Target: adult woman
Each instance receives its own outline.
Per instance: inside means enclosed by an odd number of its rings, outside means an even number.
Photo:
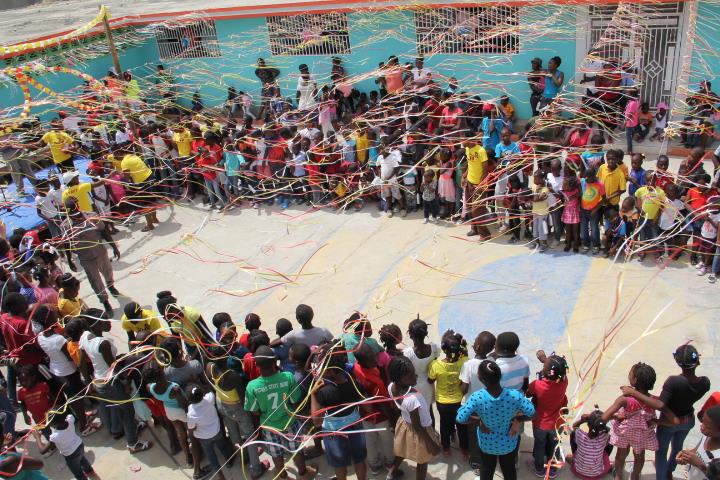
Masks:
[[[630,387],[621,387],[623,395],[630,395],[649,406],[661,411],[660,419],[657,428],[658,448],[655,457],[656,480],[666,480],[671,475],[675,468],[677,455],[681,451],[684,441],[695,422],[693,405],[710,389],[710,381],[706,376],[698,377],[695,372],[696,368],[700,365],[700,355],[694,346],[686,344],[677,348],[673,355],[676,362],[681,369],[681,374],[668,377],[664,384],[659,399],[645,395]],[[668,457],[668,448],[671,452]]]
[[[481,480],[492,480],[498,461],[505,480],[516,480],[517,474],[515,463],[516,454],[522,422],[535,415],[535,409],[531,401],[519,390],[503,388],[500,384],[501,374],[500,366],[490,360],[483,360],[478,369],[478,378],[487,387],[473,393],[468,400],[459,410],[456,419],[458,423],[468,423],[472,414],[479,416],[478,441],[481,452]]]
[[[701,441],[694,449],[682,450],[677,456],[677,463],[684,465],[688,465],[688,480],[704,480],[711,477],[708,473],[708,466],[711,461],[720,455],[720,405],[716,405],[705,411],[702,417],[700,428],[701,433],[705,436]]]

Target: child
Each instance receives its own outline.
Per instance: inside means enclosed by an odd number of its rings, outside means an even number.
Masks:
[[[608,215],[608,229],[603,233],[604,253],[605,258],[616,255],[618,250],[625,241],[627,235],[625,222],[620,214],[613,210]]]
[[[610,438],[607,425],[603,418],[603,414],[599,409],[589,414],[583,414],[573,425],[570,439],[571,449],[573,454],[572,458],[571,471],[578,477],[584,480],[599,480],[604,478],[611,469],[609,454],[613,447],[608,444]],[[580,428],[583,423],[587,423],[588,431],[586,432]]]
[[[565,243],[564,252],[569,252],[572,247],[574,253],[579,253],[580,235],[580,218],[579,207],[580,191],[578,178],[572,170],[564,176],[562,194],[564,201],[564,206],[561,220],[564,226],[565,234]]]
[[[311,399],[310,392],[313,383],[314,377],[310,369],[308,361],[312,355],[311,347],[303,343],[294,343],[289,350],[289,356],[295,368],[293,373],[295,381],[301,394],[298,406],[295,410],[295,414],[302,418],[309,418],[311,414]],[[324,453],[320,436],[314,436],[314,446],[305,448],[304,453],[306,459],[316,458]],[[304,422],[302,428],[301,434],[311,434],[314,427],[311,422]]]
[[[533,222],[532,231],[541,253],[548,249],[547,241],[548,227],[547,223],[549,214],[548,199],[549,190],[545,183],[545,174],[540,170],[536,170],[533,176],[534,183],[533,188],[532,204]]]
[[[388,371],[391,381],[388,390],[390,396],[399,410],[401,416],[396,425],[394,439],[394,449],[395,458],[392,466],[388,474],[388,478],[398,478],[400,465],[404,459],[416,462],[416,480],[426,480],[428,463],[435,458],[440,451],[440,443],[437,433],[432,426],[432,418],[430,414],[430,409],[424,397],[415,387],[418,376],[410,360],[403,356],[393,357],[388,367]]]
[[[430,221],[437,222],[438,212],[437,188],[438,183],[433,172],[434,171],[426,170],[423,176],[423,182],[421,187],[424,215],[424,223],[428,223]]]
[[[455,419],[463,397],[463,393],[460,387],[459,374],[463,365],[467,360],[466,343],[461,334],[449,330],[442,336],[441,349],[445,355],[445,358],[435,360],[429,365],[428,376],[429,383],[436,383],[435,398],[440,418],[440,433],[443,452],[446,457],[450,456],[450,442],[457,428],[458,439],[463,455],[468,457],[469,447],[467,435],[467,425],[456,423]]]
[[[589,252],[592,244],[592,252],[595,256],[599,251],[600,245],[600,234],[601,204],[605,193],[604,184],[598,180],[594,167],[586,170],[585,178],[581,179],[580,183],[582,192],[580,216],[580,237],[583,244],[583,253]]]
[[[558,441],[557,433],[562,427],[564,423],[562,415],[567,406],[566,390],[568,386],[567,373],[567,364],[564,357],[553,354],[548,357],[541,349],[537,354],[537,359],[543,363],[543,369],[538,374],[539,379],[534,381],[528,386],[527,394],[533,401],[536,411],[532,421],[534,442],[533,451],[533,459],[527,463],[536,476],[544,478],[547,471],[549,478],[554,478],[557,474],[556,462],[560,460],[556,452]],[[550,468],[544,468],[547,463]]]
[[[188,404],[187,409],[187,429],[199,443],[208,461],[215,472],[214,476],[221,480],[226,480],[216,453],[216,446],[226,459],[225,465],[229,470],[235,462],[234,451],[227,438],[221,424],[215,405],[215,396],[212,391],[205,393],[200,387],[191,385],[187,387],[186,395]]]
[[[652,135],[651,140],[663,140],[664,136],[664,131],[667,125],[668,117],[668,105],[664,102],[659,102],[656,106],[656,113],[654,117],[655,121],[655,133]]]
[[[496,340],[494,353],[490,355],[498,365],[502,372],[501,387],[526,391],[529,384],[529,365],[527,359],[522,355],[516,354],[520,344],[519,336],[514,332],[503,332],[498,335]]]
[[[631,479],[639,480],[645,460],[645,450],[658,451],[658,442],[655,430],[656,417],[654,409],[642,403],[631,396],[619,396],[603,415],[602,419],[606,422],[615,417],[610,434],[610,443],[618,448],[615,458],[614,466],[615,470],[614,479],[623,480],[625,461],[632,447],[634,460]],[[630,385],[644,395],[649,395],[649,391],[654,387],[656,376],[654,369],[649,365],[642,363],[636,363],[630,370],[628,377]]]
[[[295,372],[295,367],[294,362],[291,361],[289,357],[289,347],[282,343],[272,348],[280,363],[280,367],[281,371],[290,372]],[[281,338],[291,331],[293,330],[292,324],[288,319],[280,318],[276,323],[276,335]]]
[[[85,480],[89,477],[95,476],[95,473],[90,463],[85,456],[84,445],[80,437],[75,430],[75,417],[71,414],[64,416],[59,414],[55,414],[50,421],[51,433],[49,438],[56,446],[61,455],[63,456],[68,467],[77,480]]]
[[[484,331],[477,335],[473,345],[473,349],[475,353],[475,357],[467,361],[461,369],[460,374],[461,389],[464,393],[463,404],[467,402],[472,393],[481,389],[485,388],[484,384],[480,381],[478,372],[479,366],[483,360],[487,359],[488,354],[492,352],[496,342],[496,337],[490,332]],[[482,457],[482,453],[479,448],[477,433],[477,425],[470,425],[469,432],[470,466],[473,470],[476,476],[480,476],[480,470]]]
[[[707,209],[702,226],[701,233],[701,243],[698,250],[701,257],[697,273],[698,276],[704,276],[711,268],[715,250],[715,245],[719,230],[718,225],[720,222],[720,196],[715,196],[708,199]]]
[[[620,215],[626,226],[626,235],[629,239],[633,235],[639,219],[640,214],[637,208],[635,199],[631,197],[627,197],[622,202],[620,211]]]
[[[50,390],[48,383],[40,379],[35,365],[26,365],[19,368],[18,377],[21,387],[18,391],[18,399],[26,424],[32,425],[33,420],[36,426],[46,425],[46,417],[53,405]],[[41,453],[44,454],[56,448],[53,444],[49,443],[50,444],[41,446]],[[50,440],[50,429],[46,426],[40,430],[42,434],[46,439]]]
[[[418,317],[411,321],[408,327],[408,335],[414,345],[408,347],[403,351],[403,355],[410,360],[417,375],[417,380],[414,388],[425,398],[425,403],[429,406],[431,418],[433,416],[432,405],[434,401],[434,391],[432,383],[428,380],[428,373],[430,364],[439,357],[439,349],[436,343],[430,342],[426,343],[428,332],[428,324]],[[431,419],[434,427],[434,418]]]
[[[509,218],[508,222],[512,235],[509,241],[512,244],[517,243],[520,239],[523,220],[526,209],[526,199],[528,191],[522,183],[518,175],[511,175],[507,181],[507,192],[502,201],[505,209]],[[525,237],[527,238],[530,234],[526,225]]]
[[[437,195],[442,207],[441,218],[447,218],[454,212],[455,196],[454,173],[455,167],[453,158],[451,152],[448,148],[444,147],[439,150],[438,157],[440,168],[440,173],[437,188]]]
[[[659,189],[665,190],[666,186],[670,184],[674,183],[673,175],[667,172],[669,165],[669,158],[665,155],[659,155],[656,161],[656,167],[655,171],[656,185]]]
[[[649,111],[649,102],[643,102],[640,108],[640,112],[638,118],[637,132],[638,142],[642,142],[650,132],[654,116]]]
[[[563,230],[561,221],[563,208],[562,197],[562,190],[564,179],[562,172],[562,164],[560,159],[554,159],[550,164],[550,170],[547,174],[546,181],[546,185],[549,189],[548,198],[548,202],[553,233],[556,243],[560,243]]]
[[[628,194],[633,197],[637,189],[647,184],[646,181],[645,170],[641,167],[644,159],[644,154],[636,153],[631,156],[631,169],[628,178],[629,183],[628,190]]]
[[[684,228],[683,221],[684,217],[681,211],[685,208],[683,203],[680,199],[680,191],[676,184],[671,183],[665,186],[666,201],[660,215],[658,224],[660,232],[660,238],[664,238],[665,255],[673,260],[677,260],[682,253],[682,249],[687,243],[687,236],[683,234]],[[685,245],[681,242],[685,240]]]
[[[260,346],[255,353],[257,366],[261,375],[247,384],[244,406],[246,410],[255,414],[259,417],[259,423],[263,426],[260,430],[264,443],[265,451],[272,457],[275,469],[274,474],[281,477],[285,470],[284,453],[289,452],[298,452],[293,455],[293,460],[298,471],[297,475],[300,480],[313,478],[316,472],[316,467],[306,464],[303,451],[299,449],[301,444],[297,436],[301,429],[300,423],[292,413],[296,404],[301,400],[301,391],[297,386],[294,375],[288,372],[278,372],[276,365],[277,361],[271,348],[267,346]]]

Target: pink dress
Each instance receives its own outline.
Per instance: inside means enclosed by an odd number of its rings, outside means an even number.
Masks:
[[[455,202],[455,187],[453,175],[454,169],[452,161],[450,161],[442,165],[441,173],[439,177],[438,186],[438,195],[440,199],[449,202]]]
[[[656,418],[655,410],[632,397],[626,397],[626,406],[622,408],[617,413],[625,415],[624,421],[614,421],[612,427],[610,434],[610,443],[619,448],[627,448],[632,447],[635,452],[646,450],[656,451],[658,448],[658,443],[655,429],[655,425],[649,426],[648,421]]]
[[[58,302],[58,294],[57,290],[51,287],[35,287],[35,293],[37,304],[41,304],[52,305],[57,306]]]
[[[580,223],[579,206],[580,191],[577,188],[568,192],[563,191],[562,193],[565,201],[563,212],[560,220],[565,224],[576,224]]]

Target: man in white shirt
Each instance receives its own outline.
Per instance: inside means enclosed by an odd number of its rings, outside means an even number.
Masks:
[[[317,83],[313,75],[309,71],[307,64],[302,64],[299,66],[300,74],[298,81],[296,91],[296,97],[299,110],[308,110],[313,109],[316,105],[315,97],[317,93]]]
[[[402,159],[402,155],[398,149],[391,149],[387,146],[382,144],[380,154],[377,159],[377,164],[380,168],[381,192],[381,197],[384,201],[383,211],[391,218],[394,214],[394,210],[392,207],[392,199],[394,199],[400,204],[400,208],[405,212],[403,216],[407,215],[402,194],[397,180],[397,176]]]

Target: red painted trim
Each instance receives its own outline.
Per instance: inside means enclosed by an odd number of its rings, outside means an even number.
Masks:
[[[130,15],[109,19],[112,29],[146,25],[174,17],[202,13],[214,20],[230,20],[234,19],[289,15],[303,13],[294,9],[304,7],[366,3],[377,4],[363,7],[364,10],[381,11],[389,10],[439,8],[462,8],[498,5],[528,6],[541,4],[538,0],[498,1],[492,1],[484,3],[439,3],[396,5],[387,5],[383,0],[343,0],[341,4],[336,0],[320,0],[292,3],[281,3],[269,5],[226,7],[202,10],[191,10],[146,14]],[[553,4],[576,5],[603,4],[615,4],[623,0],[554,0]],[[310,13],[349,12],[357,11],[357,8],[339,6],[335,8],[312,9]],[[74,30],[67,30],[61,32],[32,39],[21,43],[30,43],[53,38],[68,34]],[[19,53],[11,53],[0,56],[0,60],[6,59],[33,52],[42,49],[32,49]],[[96,35],[102,34],[102,30],[98,27],[87,33],[74,38],[81,39]],[[636,3],[669,3],[677,0],[636,0]],[[256,12],[231,14],[230,13],[247,11],[260,10]],[[68,43],[75,39],[69,39],[59,44]]]

